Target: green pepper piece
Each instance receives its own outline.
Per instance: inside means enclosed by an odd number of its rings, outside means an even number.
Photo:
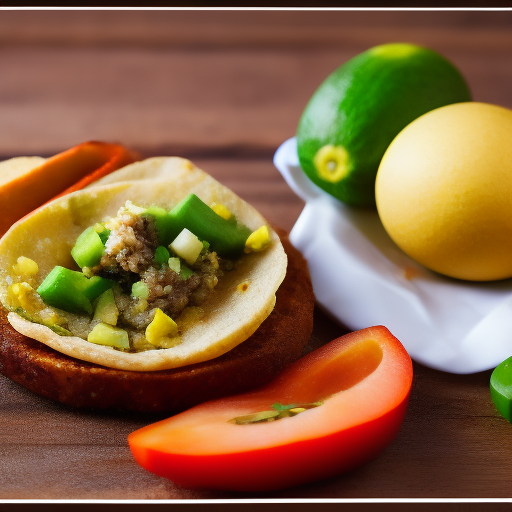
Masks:
[[[490,390],[492,399],[496,407],[502,416],[512,423],[512,356],[498,365],[493,372],[490,379]]]
[[[172,220],[170,216],[168,211],[163,208],[155,206],[151,206],[144,211],[145,212],[140,215],[145,216],[152,216],[154,219],[157,232],[158,240],[159,244],[163,246],[167,246],[173,239],[170,233],[172,230]]]
[[[106,228],[103,224],[99,223],[98,223],[94,225],[95,232],[96,231],[97,232],[103,244],[105,245],[107,241],[110,234],[110,230]]]
[[[211,245],[211,250],[216,252],[219,256],[227,258],[235,258],[240,256],[244,252],[245,242],[251,233],[247,227],[225,219],[216,213],[198,197],[194,194],[189,194],[169,212],[172,222],[170,233],[172,240],[185,228],[195,234],[199,239],[207,241]]]
[[[107,290],[113,287],[115,283],[115,281],[98,276],[94,276],[88,279],[84,274],[84,280],[80,278],[77,284],[81,287],[82,294],[92,302]],[[79,272],[76,273],[79,275],[83,275]]]
[[[170,254],[167,248],[163,246],[158,246],[155,252],[155,261],[161,265],[167,264],[170,257]]]
[[[102,294],[98,298],[95,302],[94,309],[94,313],[93,320],[98,320],[106,324],[113,325],[114,327],[117,323],[119,311],[116,304],[114,294],[112,289],[108,289]]]
[[[145,282],[141,281],[139,281],[132,284],[131,295],[140,299],[145,300],[149,297],[149,290],[148,286]]]
[[[80,268],[86,267],[94,267],[99,263],[105,249],[104,244],[99,234],[93,227],[89,227],[78,237],[74,246],[71,251],[72,256]]]
[[[92,343],[101,345],[110,346],[122,350],[128,350],[130,347],[128,333],[126,330],[109,325],[105,323],[98,323],[89,334],[87,340]]]
[[[78,282],[77,275],[82,273],[69,270],[57,265],[48,275],[38,288],[37,291],[45,304],[73,313],[84,313],[92,314],[92,306],[91,302],[83,293],[81,287]]]
[[[179,272],[181,279],[186,280],[190,278],[191,276],[195,274],[193,270],[184,265],[181,265],[180,268],[180,272]]]
[[[48,275],[38,288],[37,291],[45,304],[73,313],[82,313],[93,314],[92,302],[105,291],[114,285],[114,281],[95,276],[90,279],[80,272],[70,270],[60,266],[56,266]]]

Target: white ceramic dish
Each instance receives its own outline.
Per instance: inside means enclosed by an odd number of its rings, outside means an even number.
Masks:
[[[411,259],[398,248],[385,232],[376,211],[347,207],[321,190],[308,179],[299,166],[295,138],[291,138],[281,145],[275,154],[274,163],[292,190],[307,203],[290,234],[291,242],[302,252],[308,262],[317,301],[324,309],[348,327],[355,330],[378,324],[385,325],[404,345],[413,359],[426,366],[448,372],[464,374],[492,369],[512,354],[512,279],[488,283],[465,282],[444,277],[428,270]]]

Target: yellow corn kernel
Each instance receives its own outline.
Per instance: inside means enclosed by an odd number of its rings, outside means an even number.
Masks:
[[[33,276],[37,274],[39,270],[38,265],[35,261],[29,258],[21,256],[17,259],[17,263],[13,267],[14,272],[18,275],[23,276]]]
[[[10,289],[12,293],[19,303],[23,309],[27,310],[31,308],[31,292],[33,292],[33,288],[29,285],[31,284],[25,282],[17,283],[12,285]]]
[[[214,203],[211,207],[214,211],[216,213],[223,218],[227,220],[231,218],[232,214],[225,205],[216,203]]]
[[[244,249],[246,253],[252,252],[256,252],[264,250],[269,245],[271,241],[270,236],[268,229],[266,225],[262,226],[251,234],[246,241]]]
[[[145,336],[148,342],[158,347],[162,341],[170,337],[174,337],[178,335],[178,327],[175,321],[167,315],[160,309],[158,308],[153,319],[146,329]]]

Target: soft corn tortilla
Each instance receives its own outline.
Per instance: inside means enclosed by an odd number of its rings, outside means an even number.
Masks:
[[[69,252],[82,230],[115,214],[128,199],[138,206],[159,206],[170,209],[189,193],[196,193],[206,204],[221,203],[234,213],[239,221],[254,230],[266,223],[265,219],[253,208],[215,180],[186,160],[171,158],[153,158],[129,166],[106,177],[94,186],[53,201],[12,226],[0,241],[0,301],[9,311],[8,320],[17,331],[71,357],[112,368],[136,371],[154,371],[175,368],[212,359],[225,353],[251,336],[270,313],[275,305],[275,294],[286,273],[287,258],[277,234],[269,228],[273,243],[264,251],[243,256],[241,265],[221,278],[211,297],[202,307],[205,313],[204,318],[189,326],[181,336],[182,343],[172,348],[135,353],[126,353],[104,346],[93,344],[75,336],[60,336],[49,328],[26,320],[13,312],[17,305],[11,302],[8,290],[11,283],[19,280],[12,269],[20,255],[30,258],[39,264],[38,285],[55,265],[76,268]],[[247,290],[242,292],[237,286],[242,283],[248,283]],[[62,316],[72,315],[59,311]],[[120,179],[133,181],[114,182]]]
[[[197,182],[206,178],[212,180],[214,179],[205,173],[188,160],[180,157],[155,157],[132,163],[105,176],[95,182],[90,184],[88,188],[129,181],[145,181],[149,180],[156,181],[160,181],[173,180],[181,183],[183,187],[191,186]],[[229,191],[231,195],[234,193]]]

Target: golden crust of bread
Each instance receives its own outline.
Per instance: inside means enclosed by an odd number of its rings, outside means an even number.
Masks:
[[[278,233],[288,256],[288,267],[286,277],[277,292],[277,298],[274,310],[251,337],[222,356],[205,362],[169,370],[145,372],[139,372],[111,369],[69,357],[19,333],[12,328],[7,320],[5,311],[0,312],[0,373],[38,394],[65,404],[78,407],[127,411],[175,413],[207,400],[241,392],[261,385],[271,380],[285,367],[300,356],[311,335],[313,324],[314,297],[307,265],[301,254],[291,245],[285,233],[280,229]]]

